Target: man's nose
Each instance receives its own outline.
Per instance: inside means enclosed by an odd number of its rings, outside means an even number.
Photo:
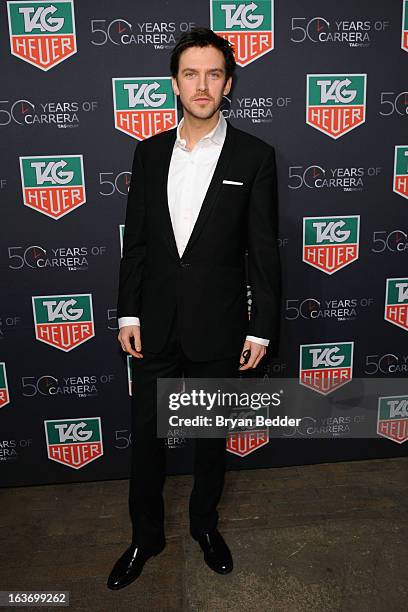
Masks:
[[[199,77],[198,88],[199,91],[207,91],[207,77],[204,75],[203,75]]]

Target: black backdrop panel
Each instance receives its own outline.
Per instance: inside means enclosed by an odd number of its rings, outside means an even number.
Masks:
[[[179,35],[197,25],[211,26],[235,43],[239,60],[233,90],[221,108],[232,124],[272,143],[277,149],[280,204],[280,246],[284,279],[281,344],[278,358],[268,366],[265,376],[299,377],[299,345],[354,342],[353,377],[405,377],[408,369],[407,329],[408,185],[408,12],[400,0],[333,3],[259,0],[200,2],[63,1],[53,2],[1,2],[0,47],[2,74],[0,104],[2,235],[0,257],[2,270],[0,358],[0,478],[3,486],[119,478],[128,476],[130,446],[128,365],[117,344],[116,299],[121,240],[135,139],[175,125],[181,116],[172,96],[169,79],[169,53]],[[385,439],[273,440],[246,439],[230,441],[229,467],[237,469],[404,455],[408,446]],[[169,473],[190,471],[191,445],[176,435],[168,441]],[[384,318],[387,278],[388,282],[389,314]]]

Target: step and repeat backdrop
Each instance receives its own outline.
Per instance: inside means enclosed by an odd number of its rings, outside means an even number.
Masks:
[[[117,343],[116,301],[123,228],[133,152],[137,142],[176,126],[182,115],[170,83],[169,54],[179,36],[196,25],[210,27],[233,43],[238,66],[232,93],[223,101],[222,112],[232,124],[273,144],[277,150],[280,222],[279,242],[284,282],[280,355],[261,370],[264,377],[295,378],[319,397],[357,379],[402,379],[408,373],[408,2],[369,0],[336,2],[284,0],[217,0],[197,2],[74,0],[0,2],[1,60],[0,132],[2,156],[0,180],[1,207],[0,404],[0,481],[3,486],[123,478],[129,475],[131,366]],[[408,396],[397,395],[378,411],[378,436],[371,439],[347,439],[352,424],[334,419],[295,432],[286,439],[270,439],[266,429],[230,434],[228,441],[229,468],[237,469],[404,455],[408,449]],[[176,430],[167,439],[169,473],[190,471],[192,446]],[[327,428],[329,439],[314,439],[319,427]]]

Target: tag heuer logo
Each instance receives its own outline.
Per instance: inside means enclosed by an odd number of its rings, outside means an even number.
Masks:
[[[377,434],[401,444],[408,440],[408,396],[400,396],[380,397],[378,403],[378,409]]]
[[[394,165],[393,190],[396,193],[408,199],[408,145],[401,145],[395,147]]]
[[[403,0],[402,24],[402,36],[401,45],[403,50],[408,51],[408,0]]]
[[[390,279],[386,279],[385,314],[385,320],[408,331],[408,278],[392,278]]]
[[[0,408],[6,405],[10,402],[9,395],[8,383],[7,382],[6,367],[4,362],[0,362]]]
[[[246,456],[269,442],[269,433],[267,429],[262,430],[244,431],[228,433],[227,439],[226,450],[231,453],[242,457]]]
[[[343,75],[321,74],[312,74],[307,76],[306,123],[335,139],[340,137],[365,122],[366,96],[366,74],[349,74]]]
[[[20,157],[20,168],[24,205],[33,209],[54,219],[58,219],[69,213],[74,209],[86,202],[83,162],[83,155],[63,155],[61,156],[50,156]]]
[[[45,71],[53,67],[77,52],[76,43],[73,0],[55,0],[51,2],[43,2],[36,0],[28,0],[16,1],[7,1],[11,54]]]
[[[310,388],[321,394],[325,395],[342,386],[352,379],[353,351],[354,342],[341,342],[337,343],[326,343],[318,344],[300,345],[300,384]]]
[[[173,91],[170,77],[145,77],[141,78],[112,78],[115,128],[139,140],[143,140],[163,131],[173,128],[177,125],[177,104],[176,97]]]
[[[359,214],[350,216],[310,217],[303,218],[303,261],[308,264],[328,274],[334,273],[358,259],[359,245]]]
[[[47,447],[49,459],[76,469],[80,469],[92,461],[103,455],[103,451],[101,425],[101,421],[100,417],[52,420],[44,421]]]
[[[228,40],[234,46],[234,53],[236,64],[243,67],[274,49],[274,42],[273,0],[245,0],[241,1],[231,0],[210,0],[210,13],[211,29],[220,36]]]
[[[263,425],[259,426],[253,423],[249,426],[244,425],[235,428],[227,434],[226,450],[232,454],[242,457],[244,457],[255,451],[269,442],[269,428]],[[230,416],[234,418],[243,419],[247,417],[252,418],[254,412],[246,408],[240,409],[232,409]],[[257,416],[261,415],[265,418],[269,417],[268,407],[264,406],[257,412]]]
[[[66,352],[69,351],[95,336],[94,329],[92,299],[92,294],[80,294],[78,295],[63,295],[37,296],[32,298],[36,339]]]

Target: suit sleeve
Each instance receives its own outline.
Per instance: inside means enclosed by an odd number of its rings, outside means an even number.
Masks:
[[[139,142],[134,155],[130,186],[128,195],[123,242],[123,251],[120,265],[117,310],[117,317],[138,317],[140,310],[142,278],[146,252],[145,231],[145,219],[146,215],[145,204],[144,173],[141,157],[141,148]]]
[[[248,335],[264,338],[269,338],[272,345],[277,346],[279,339],[280,307],[281,295],[281,276],[279,252],[277,243],[278,231],[278,219],[277,176],[274,150],[271,146],[257,173],[252,186],[248,212],[248,274],[252,297],[251,312],[248,328]]]

